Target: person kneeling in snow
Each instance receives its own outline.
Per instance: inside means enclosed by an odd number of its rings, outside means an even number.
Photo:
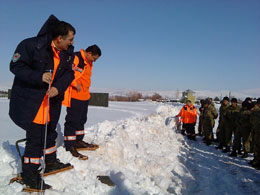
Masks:
[[[195,135],[195,128],[197,117],[197,110],[195,106],[193,105],[192,104],[190,100],[187,100],[185,106],[183,106],[180,112],[176,117],[181,117],[181,122],[183,122],[183,126],[182,133],[185,134],[184,132],[186,129],[186,133],[189,139],[191,139],[196,140]]]
[[[87,160],[88,157],[79,153],[78,150],[94,150],[98,148],[98,145],[93,144],[89,144],[83,141],[84,135],[84,125],[87,121],[88,103],[89,105],[90,94],[89,90],[91,83],[91,78],[93,63],[101,56],[101,52],[100,48],[96,45],[92,45],[85,50],[81,49],[80,51],[75,53],[74,66],[73,68],[74,72],[75,78],[65,93],[65,97],[63,103],[63,105],[67,107],[67,114],[65,119],[64,130],[64,135],[65,147],[67,151],[70,151],[73,156],[78,158],[81,160]]]

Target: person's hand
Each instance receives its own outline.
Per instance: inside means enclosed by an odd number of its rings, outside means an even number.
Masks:
[[[49,91],[49,97],[51,98],[57,96],[59,93],[57,88],[55,87],[51,87]]]
[[[42,81],[48,84],[50,83],[52,77],[52,73],[51,72],[47,72],[43,74],[42,77]]]
[[[81,85],[79,84],[77,84],[76,88],[78,93],[79,92],[81,91]]]

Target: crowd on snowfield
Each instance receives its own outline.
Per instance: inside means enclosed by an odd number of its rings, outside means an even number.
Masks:
[[[255,103],[249,97],[244,100],[240,106],[236,98],[229,99],[228,97],[224,97],[218,112],[211,97],[200,101],[199,113],[197,113],[196,107],[192,104],[190,100],[187,100],[186,105],[183,106],[180,112],[176,117],[181,117],[180,120],[182,123],[182,134],[186,134],[189,139],[196,140],[195,127],[197,119],[197,114],[199,117],[198,136],[203,136],[203,142],[207,145],[211,145],[213,140],[220,144],[215,148],[225,153],[230,153],[229,156],[236,157],[240,154],[242,158],[247,158],[249,153],[253,153],[254,157],[255,158],[248,163],[260,171],[260,99],[259,97]],[[216,139],[214,139],[213,129],[215,125],[215,120],[219,117],[219,120],[216,135]]]

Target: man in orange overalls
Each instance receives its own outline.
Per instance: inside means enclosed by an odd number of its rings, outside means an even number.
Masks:
[[[79,153],[78,150],[94,150],[98,148],[98,145],[93,144],[89,144],[83,141],[84,135],[84,124],[86,123],[87,119],[88,105],[90,97],[89,89],[91,84],[91,78],[93,63],[101,56],[101,52],[100,48],[96,45],[92,45],[85,50],[81,49],[80,51],[75,53],[74,66],[74,72],[75,78],[67,90],[65,94],[65,98],[63,102],[63,105],[67,106],[67,114],[65,119],[64,130],[64,137],[65,147],[67,151],[70,151],[73,156],[78,158],[82,160],[87,160],[88,157]]]
[[[195,128],[197,117],[197,110],[195,106],[193,105],[192,104],[190,100],[187,100],[185,106],[183,106],[180,112],[176,117],[181,117],[181,122],[183,122],[183,131],[186,130],[187,137],[190,139],[196,140],[195,135]],[[184,132],[183,133],[184,135]]]

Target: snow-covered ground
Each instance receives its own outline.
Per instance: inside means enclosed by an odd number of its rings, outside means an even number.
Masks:
[[[95,151],[84,152],[90,159],[86,161],[80,161],[72,157],[70,153],[65,151],[62,145],[62,135],[65,112],[63,108],[59,127],[58,149],[58,158],[64,162],[69,162],[74,165],[74,169],[44,178],[47,184],[51,184],[54,190],[46,190],[45,194],[121,194],[218,194],[260,194],[260,172],[247,165],[249,159],[231,158],[215,149],[214,145],[209,147],[203,144],[199,137],[197,142],[188,140],[180,134],[176,132],[178,121],[173,117],[180,111],[181,105],[168,105],[144,102],[132,103],[110,102],[108,108],[94,107],[89,107],[88,121],[85,127],[85,140],[99,144],[101,148]],[[1,133],[0,162],[1,171],[0,176],[0,194],[23,194],[21,185],[16,183],[9,185],[9,181],[16,173],[21,171],[21,164],[13,142],[24,137],[24,132],[14,125],[8,117],[8,99],[0,99],[0,122],[2,129]],[[115,187],[109,187],[96,179],[96,175],[109,175],[116,185]]]

